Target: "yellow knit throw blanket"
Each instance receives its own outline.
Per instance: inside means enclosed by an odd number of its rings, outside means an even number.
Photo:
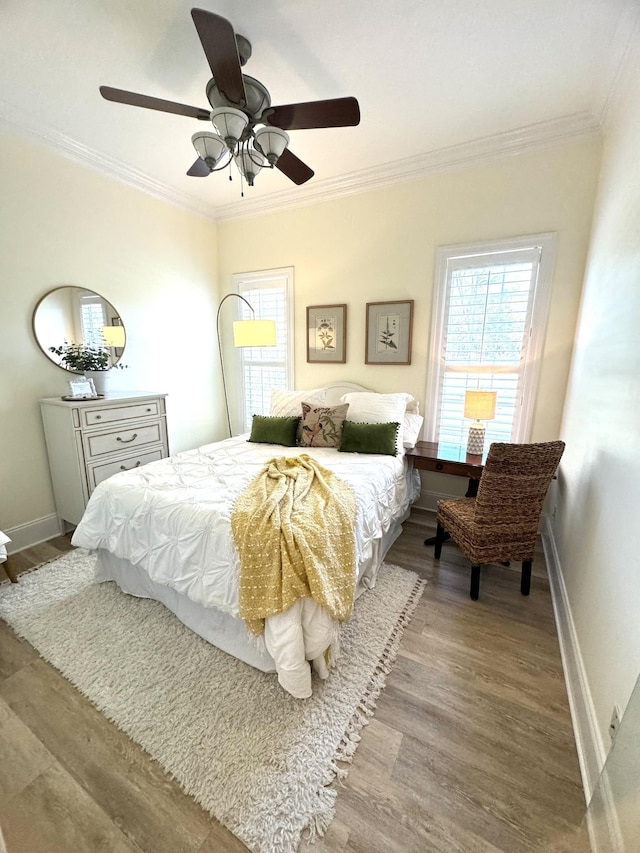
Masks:
[[[298,598],[310,595],[337,620],[344,621],[351,615],[354,600],[356,569],[355,545],[356,501],[351,487],[305,453],[297,457],[272,458],[238,498],[232,512],[231,525],[241,562],[240,583],[240,615],[255,635],[264,632],[264,618],[286,611]]]

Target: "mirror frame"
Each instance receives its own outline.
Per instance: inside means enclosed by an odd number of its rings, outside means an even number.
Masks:
[[[104,347],[110,351],[110,359],[111,367],[119,364],[124,354],[127,341],[126,329],[119,313],[112,303],[96,291],[76,285],[60,285],[46,292],[37,302],[32,312],[31,323],[34,339],[41,352],[57,367],[72,375],[82,375],[83,371],[79,370],[74,370],[60,363],[60,357],[49,351],[47,343],[42,341],[37,330],[37,314],[45,300],[60,290],[78,291],[95,296],[108,308],[109,325],[123,326],[124,332],[124,345],[120,347],[109,347],[105,342]],[[61,346],[68,338],[62,335],[62,340],[55,346]]]

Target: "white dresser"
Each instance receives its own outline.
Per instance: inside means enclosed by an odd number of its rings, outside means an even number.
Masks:
[[[166,422],[165,395],[140,392],[124,392],[97,400],[65,401],[59,398],[47,398],[40,401],[57,513],[60,519],[75,525],[79,523],[91,493],[100,482],[112,475],[169,456]]]

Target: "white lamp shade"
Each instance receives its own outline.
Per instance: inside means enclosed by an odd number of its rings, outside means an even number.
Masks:
[[[198,132],[192,135],[192,142],[196,151],[201,159],[205,161],[210,168],[215,168],[225,155],[228,150],[224,140],[217,134],[209,132]]]
[[[274,166],[289,142],[289,135],[284,131],[278,128],[273,127],[264,127],[255,132],[255,139],[270,165]]]
[[[121,348],[125,346],[125,328],[121,325],[108,325],[102,327],[102,332],[103,338],[107,347],[116,347]]]
[[[497,391],[478,391],[468,390],[465,392],[464,415],[465,418],[471,418],[475,420],[492,420],[495,416]]]
[[[275,321],[269,320],[259,320],[252,319],[248,320],[235,321],[233,324],[234,342],[234,347],[246,347],[275,346],[277,342],[276,329]]]
[[[229,148],[233,149],[240,138],[244,130],[248,123],[248,119],[245,113],[238,109],[230,107],[219,107],[211,112],[210,116],[212,123]]]
[[[247,150],[243,150],[238,154],[234,158],[238,168],[246,180],[249,186],[253,186],[254,179],[265,163],[263,155],[254,148]]]

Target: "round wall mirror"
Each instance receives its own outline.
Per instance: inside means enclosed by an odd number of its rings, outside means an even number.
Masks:
[[[126,333],[119,314],[109,302],[97,293],[84,288],[73,286],[62,286],[50,291],[42,297],[34,309],[33,320],[33,329],[36,340],[43,353],[58,366],[73,373],[83,373],[82,369],[73,367],[65,363],[64,352],[57,353],[52,350],[66,349],[69,344],[90,350],[103,358],[106,365],[110,367],[118,363],[122,358],[126,343]]]

